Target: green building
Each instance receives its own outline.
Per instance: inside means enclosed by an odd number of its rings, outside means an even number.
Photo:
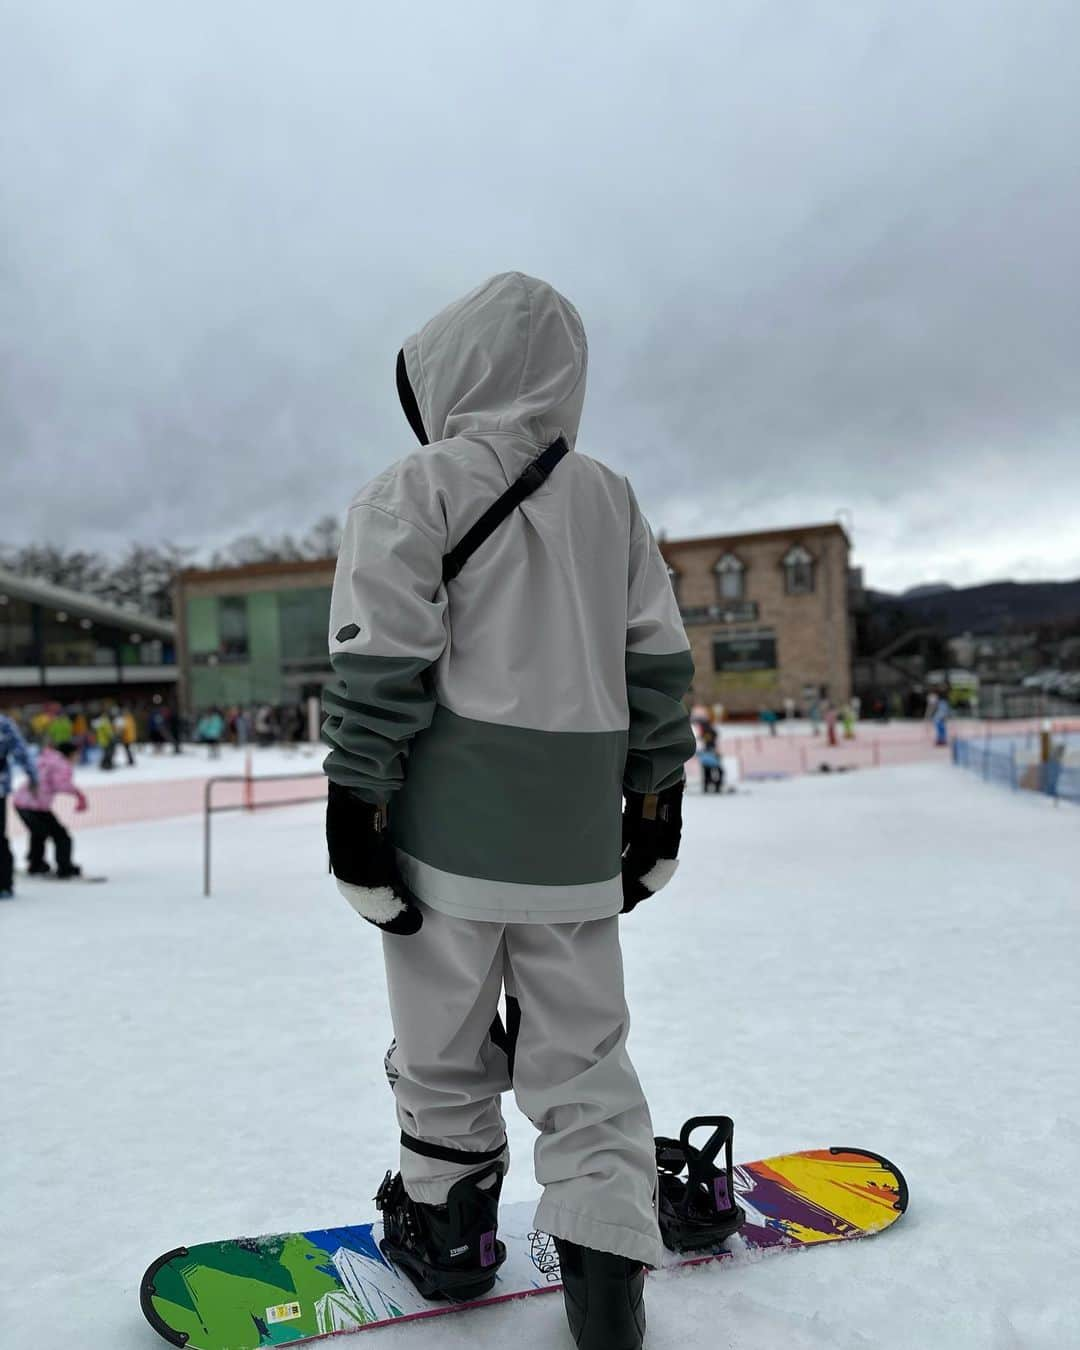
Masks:
[[[182,708],[190,714],[212,706],[301,703],[318,694],[331,675],[328,657],[329,605],[335,565],[333,558],[310,561],[262,563],[217,570],[186,569],[177,579],[175,604],[180,672],[180,696]]]

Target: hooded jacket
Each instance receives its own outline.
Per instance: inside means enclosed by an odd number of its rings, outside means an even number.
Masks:
[[[64,794],[82,796],[73,781],[73,765],[55,748],[46,744],[38,755],[36,770],[37,783],[24,783],[16,792],[13,800],[16,808],[27,811],[48,812],[52,810],[56,796]]]
[[[384,803],[403,876],[422,901],[453,917],[510,922],[568,922],[612,916],[621,910],[622,788],[653,793],[680,781],[695,744],[682,700],[694,676],[689,647],[666,568],[626,478],[576,451],[488,538],[449,585],[442,583],[442,557],[539,452],[561,435],[573,449],[584,399],[588,344],[577,310],[550,286],[518,272],[494,277],[435,317],[401,349],[398,384],[407,416],[425,445],[378,475],[352,502],[344,531],[331,603],[330,652],[335,678],[324,692],[326,773],[368,802]]]

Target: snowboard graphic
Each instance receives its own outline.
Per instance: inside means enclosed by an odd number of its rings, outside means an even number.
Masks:
[[[379,1246],[381,1223],[208,1243],[172,1251],[155,1260],[143,1276],[140,1293],[142,1309],[153,1328],[172,1344],[195,1350],[257,1350],[261,1347],[293,1344],[338,1333],[371,1330],[397,1321],[433,1316],[560,1289],[554,1243],[532,1229],[533,1204],[520,1203],[502,1206],[498,1233],[509,1253],[491,1292],[476,1302],[461,1304],[426,1301],[383,1255]],[[784,1155],[735,1166],[736,1199],[746,1212],[746,1224],[720,1251],[687,1255],[665,1252],[664,1268],[738,1259],[742,1254],[793,1249],[875,1235],[898,1220],[907,1206],[907,1184],[897,1168],[879,1155],[853,1148],[828,1148]]]

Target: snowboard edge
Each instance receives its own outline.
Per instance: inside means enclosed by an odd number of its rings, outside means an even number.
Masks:
[[[909,1200],[909,1190],[906,1178],[898,1166],[885,1156],[863,1148],[854,1148],[835,1146],[830,1146],[829,1151],[834,1155],[843,1153],[860,1155],[871,1158],[880,1164],[884,1169],[893,1173],[898,1180],[898,1198],[892,1207],[902,1215],[907,1211]]]
[[[187,1256],[189,1249],[182,1246],[165,1253],[152,1262],[144,1273],[140,1285],[140,1304],[142,1312],[153,1329],[173,1346],[185,1347],[189,1338],[187,1333],[175,1331],[158,1314],[152,1303],[155,1292],[153,1281],[157,1273],[175,1258]]]

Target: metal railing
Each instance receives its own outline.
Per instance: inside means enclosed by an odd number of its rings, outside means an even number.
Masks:
[[[203,799],[204,831],[203,846],[203,895],[209,897],[211,892],[212,836],[212,819],[214,815],[237,811],[252,811],[276,807],[309,804],[325,795],[327,777],[321,772],[316,773],[278,774],[257,776],[245,775],[222,775],[205,780]],[[269,799],[259,800],[259,795],[267,784],[307,782],[312,784],[314,789],[301,796],[278,796],[274,792]],[[237,800],[214,804],[214,790],[223,785],[230,785],[238,789]]]

